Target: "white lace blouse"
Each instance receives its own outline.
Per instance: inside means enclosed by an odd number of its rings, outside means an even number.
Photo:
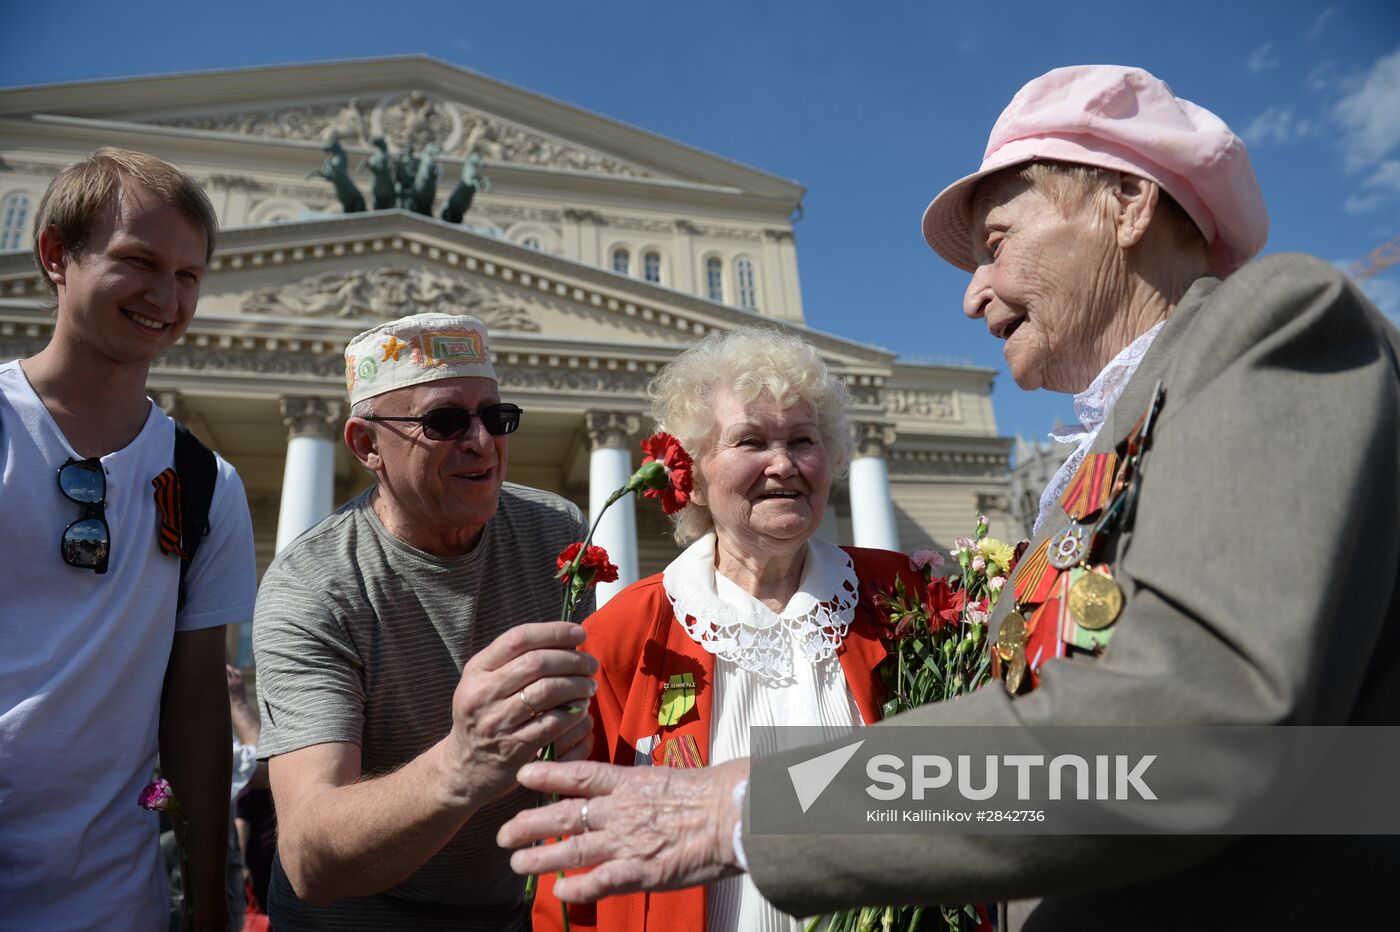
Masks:
[[[750,755],[749,727],[765,725],[822,726],[832,738],[863,721],[848,688],[836,653],[854,618],[858,597],[854,566],[845,551],[821,538],[810,539],[799,588],[781,613],[776,613],[715,570],[715,536],[711,533],[692,544],[663,573],[663,585],[680,624],[701,647],[715,656],[710,763],[715,764]],[[711,884],[707,899],[707,929],[711,932],[740,929],[755,932],[798,932],[804,925],[768,904],[747,874]]]

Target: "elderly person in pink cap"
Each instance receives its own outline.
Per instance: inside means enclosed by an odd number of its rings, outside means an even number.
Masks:
[[[996,681],[975,694],[899,716],[896,724],[999,726],[1010,736],[1036,725],[1400,725],[1400,335],[1333,266],[1298,254],[1255,259],[1267,236],[1267,214],[1244,146],[1222,121],[1139,68],[1087,66],[1056,69],[1021,88],[994,127],[981,168],[938,194],[924,215],[924,236],[939,255],[972,274],[963,309],[999,339],[1017,385],[1076,394],[1079,447],[1045,493],[1036,534],[992,617]],[[1393,906],[1377,891],[1400,867],[1395,840],[1207,835],[780,835],[753,831],[757,791],[789,780],[787,768],[818,756],[819,747],[677,775],[606,770],[594,764],[526,765],[523,784],[581,798],[519,815],[500,833],[503,843],[517,847],[544,833],[579,832],[579,814],[588,805],[588,829],[559,844],[515,854],[520,871],[598,865],[555,885],[561,899],[586,901],[621,890],[669,888],[747,869],[764,897],[795,915],[871,903],[1010,900],[1000,928],[1036,930],[1394,928]],[[1183,808],[1226,824],[1252,804],[1258,781],[1208,773]],[[1231,746],[1222,758],[1231,774],[1249,774],[1259,766]],[[825,748],[852,754],[849,740]]]
[[[558,621],[560,586],[555,577],[557,552],[587,533],[577,507],[552,494],[506,482],[510,435],[521,424],[522,410],[501,398],[483,323],[473,317],[421,314],[386,323],[354,337],[345,352],[350,411],[344,441],[376,483],[281,551],[262,579],[254,619],[261,756],[268,757],[279,827],[278,852],[268,892],[271,923],[282,932],[313,930],[525,930],[529,922],[523,884],[493,840],[499,825],[535,798],[515,785],[515,771],[551,741],[562,758],[587,755],[593,721],[586,711],[598,663],[576,648],[585,639],[581,626]]]

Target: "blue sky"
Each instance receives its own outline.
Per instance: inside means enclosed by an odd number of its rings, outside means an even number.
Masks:
[[[993,396],[1002,433],[1037,435],[1072,414],[1068,396],[1022,392],[1009,380],[997,343],[959,312],[966,275],[940,262],[921,241],[917,223],[925,204],[942,186],[976,167],[992,123],[1019,86],[1042,72],[1066,64],[1105,62],[1139,65],[1167,80],[1177,94],[1215,111],[1247,139],[1273,219],[1268,252],[1298,249],[1344,265],[1400,233],[1400,4],[1390,0],[1302,3],[1256,0],[1100,3],[778,2],[679,4],[632,2],[362,3],[98,3],[11,4],[0,41],[0,86],[406,53],[428,54],[800,182],[809,188],[797,233],[805,310],[812,326],[917,356],[951,357],[1000,370]],[[1400,321],[1399,265],[1369,281],[1368,292]]]

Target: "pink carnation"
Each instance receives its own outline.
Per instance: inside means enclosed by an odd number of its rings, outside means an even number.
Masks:
[[[180,807],[170,784],[164,778],[156,780],[145,787],[138,796],[138,805],[150,811],[162,811],[176,814],[180,814]]]
[[[926,568],[935,568],[941,566],[945,563],[945,559],[941,552],[934,550],[918,550],[910,557],[911,567],[917,571]]]

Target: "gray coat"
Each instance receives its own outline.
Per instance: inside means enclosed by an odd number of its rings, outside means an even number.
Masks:
[[[901,722],[930,725],[1102,724],[1400,724],[1400,334],[1334,267],[1302,255],[1278,255],[1254,262],[1225,280],[1203,279],[1192,286],[1159,334],[1095,441],[1094,452],[1110,451],[1126,438],[1161,378],[1167,391],[1144,474],[1131,541],[1109,540],[1107,554],[1128,600],[1104,654],[1046,661],[1038,690],[1013,700],[998,682],[967,698],[910,712]],[[1400,872],[1400,839],[1089,836],[768,836],[746,833],[743,840],[754,880],[763,894],[786,911],[803,915],[857,904],[1012,900],[1009,928],[1029,930],[1400,928],[1400,909],[1386,893]],[[813,748],[754,762],[753,780],[781,780],[787,765],[820,753]],[[1237,806],[1240,789],[1218,780],[1219,803]],[[992,624],[997,626],[1013,600],[1003,599]]]

